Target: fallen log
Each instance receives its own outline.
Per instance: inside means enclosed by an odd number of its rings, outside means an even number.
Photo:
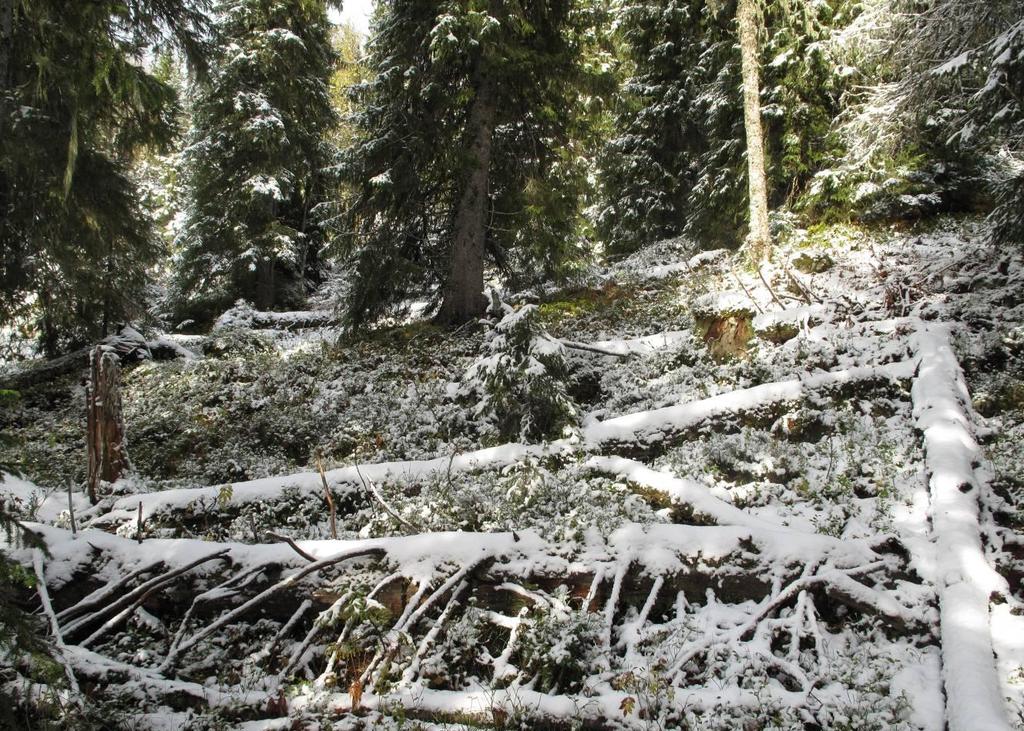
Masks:
[[[77,372],[84,372],[89,366],[91,353],[96,346],[91,345],[51,359],[25,362],[0,375],[0,389],[24,390],[48,383]],[[107,337],[98,344],[111,349],[124,365],[145,360],[172,360],[178,358],[197,358],[196,354],[164,337],[148,341],[136,330],[127,326],[120,333]]]

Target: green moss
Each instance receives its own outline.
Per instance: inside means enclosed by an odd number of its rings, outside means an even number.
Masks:
[[[546,324],[580,317],[608,307],[621,300],[630,298],[634,294],[632,289],[610,282],[600,288],[578,288],[561,292],[558,298],[541,303],[538,307],[541,322]]]
[[[793,259],[793,266],[805,274],[815,274],[822,273],[831,269],[834,265],[834,261],[828,253],[821,251],[810,252],[804,251]]]

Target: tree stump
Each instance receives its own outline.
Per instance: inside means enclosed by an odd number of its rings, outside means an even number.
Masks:
[[[90,377],[86,392],[87,414],[88,494],[93,505],[98,501],[98,488],[101,481],[114,482],[130,467],[125,441],[125,434],[120,391],[119,360],[116,354],[103,346],[98,346],[90,353]]]

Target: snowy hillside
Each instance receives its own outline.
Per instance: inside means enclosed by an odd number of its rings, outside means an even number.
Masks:
[[[163,336],[189,358],[144,361],[124,369],[122,397],[132,471],[93,504],[66,485],[81,481],[84,397],[75,373],[28,388],[3,416],[27,474],[0,482],[8,507],[45,540],[46,550],[10,546],[10,554],[35,575],[37,600],[57,642],[55,678],[22,668],[9,684],[32,679],[39,694],[68,680],[53,702],[76,704],[84,693],[93,721],[152,729],[620,728],[625,729],[1004,729],[1024,727],[1024,450],[1024,255],[990,246],[976,220],[950,220],[917,230],[837,226],[793,234],[759,270],[726,251],[702,253],[682,239],[661,242],[568,288],[494,295],[485,325],[446,333],[421,320],[350,338],[324,313],[267,314],[236,308],[206,337]]]

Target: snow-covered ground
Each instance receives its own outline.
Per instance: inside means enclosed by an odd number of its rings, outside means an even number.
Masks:
[[[146,728],[397,728],[410,721],[509,727],[1003,729],[1024,725],[1024,486],[1018,445],[1024,419],[1024,258],[990,249],[974,222],[950,222],[925,233],[835,228],[813,235],[799,232],[758,272],[723,251],[697,255],[684,241],[665,242],[506,318],[536,318],[536,341],[523,367],[542,386],[564,360],[571,419],[547,440],[502,442],[503,425],[472,396],[520,322],[510,319],[488,334],[444,335],[423,322],[351,341],[318,312],[226,322],[201,359],[145,364],[126,374],[125,405],[136,474],[95,507],[72,495],[78,534],[71,534],[66,481],[76,477],[71,447],[78,393],[57,387],[26,395],[13,424],[29,442],[27,479],[9,477],[0,487],[48,541],[49,555],[13,552],[42,575],[65,663],[111,713],[131,712]],[[708,346],[728,320],[738,333],[737,357],[711,357]],[[49,406],[45,430],[59,438],[49,444],[29,421]]]

